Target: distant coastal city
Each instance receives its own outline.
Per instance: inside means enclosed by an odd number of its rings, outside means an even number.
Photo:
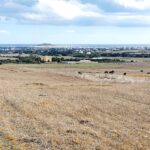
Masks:
[[[57,44],[59,45],[43,43],[45,44],[31,44],[33,45],[27,44],[17,44],[8,44],[0,45],[0,60],[1,64],[6,63],[46,63],[50,62],[67,63],[71,63],[75,62],[76,63],[80,61],[87,60],[85,61],[104,62],[125,62],[128,60],[123,58],[150,58],[150,45],[99,45],[93,44],[89,45],[83,44],[69,45]],[[133,62],[135,61],[133,60],[129,60]]]

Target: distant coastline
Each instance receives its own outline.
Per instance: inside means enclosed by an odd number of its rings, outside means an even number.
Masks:
[[[127,47],[125,48],[136,47],[141,48],[146,47],[150,47],[150,44],[49,44],[45,43],[47,44],[43,43],[45,44],[0,44],[0,47],[9,47],[7,48],[12,47],[37,47],[35,46],[39,47],[42,46],[40,47],[44,46],[47,47],[45,46],[49,47],[47,46],[54,47],[60,47],[64,48],[62,47],[77,48],[116,48]]]

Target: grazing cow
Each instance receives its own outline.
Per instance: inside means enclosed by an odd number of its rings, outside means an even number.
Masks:
[[[105,74],[105,78],[107,78],[109,72],[107,71],[105,71],[104,74]]]
[[[108,72],[110,73],[108,74],[114,74],[116,72],[113,70]]]
[[[150,72],[147,72],[147,74],[150,74]]]
[[[103,73],[107,74],[110,72],[106,71]]]
[[[78,74],[82,75],[82,72],[78,72]]]
[[[142,70],[140,70],[140,72],[145,72]]]
[[[126,72],[122,74],[125,76],[128,74]]]

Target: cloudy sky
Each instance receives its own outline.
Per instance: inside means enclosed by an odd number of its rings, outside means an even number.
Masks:
[[[76,44],[138,44],[150,44],[150,0],[0,0],[0,44],[13,43],[43,43]]]

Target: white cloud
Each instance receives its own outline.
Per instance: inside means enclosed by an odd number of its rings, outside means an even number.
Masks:
[[[27,19],[35,21],[43,21],[47,19],[47,17],[42,14],[35,13],[31,12],[32,13],[26,12],[28,13],[23,13],[22,16]]]
[[[0,16],[0,21],[4,21],[8,20],[8,18],[4,16]]]
[[[115,2],[123,6],[128,8],[132,8],[139,9],[139,10],[150,9],[150,0],[114,0]]]
[[[53,19],[55,20],[56,18],[62,20],[60,19],[68,20],[72,20],[81,17],[100,17],[101,15],[98,9],[95,5],[89,4],[83,4],[77,0],[42,0],[38,0],[38,3],[32,7],[32,10],[33,12],[24,13],[23,16],[28,19],[37,20],[37,19],[41,20],[42,18],[42,17],[46,19]]]
[[[97,0],[98,4],[93,2],[97,1],[81,0],[1,0],[0,5],[0,11],[2,16],[0,16],[0,21],[10,20],[15,22],[16,20],[22,23],[31,23],[57,25],[99,25],[109,26],[114,25],[120,25],[124,26],[128,25],[132,25],[136,26],[140,25],[146,26],[150,26],[150,0]],[[105,3],[105,6],[101,5]],[[104,1],[101,3],[99,2]],[[73,31],[68,31],[71,32]]]
[[[6,30],[0,30],[0,33],[6,34],[10,32]]]
[[[54,24],[77,24],[82,25],[80,24],[87,25],[87,24],[94,25],[141,25],[150,25],[150,16],[148,15],[130,12],[131,11],[124,13],[119,12],[115,13],[111,13],[111,14],[101,10],[98,7],[98,5],[92,3],[84,3],[83,4],[81,0],[39,0],[36,4],[32,6],[30,11],[26,12],[23,12],[22,15],[26,21],[31,21]],[[144,10],[142,9],[150,8],[150,0],[113,0],[114,3],[118,5],[118,4],[124,7],[138,9]],[[74,31],[70,31],[68,32],[72,32]]]
[[[144,16],[139,14],[125,13],[116,13],[112,14],[109,14],[107,17],[107,22],[109,19],[109,22],[113,25],[129,26],[150,26],[150,15],[144,15]]]
[[[66,30],[66,32],[71,33],[75,33],[76,31],[72,29],[68,29],[70,30]]]

